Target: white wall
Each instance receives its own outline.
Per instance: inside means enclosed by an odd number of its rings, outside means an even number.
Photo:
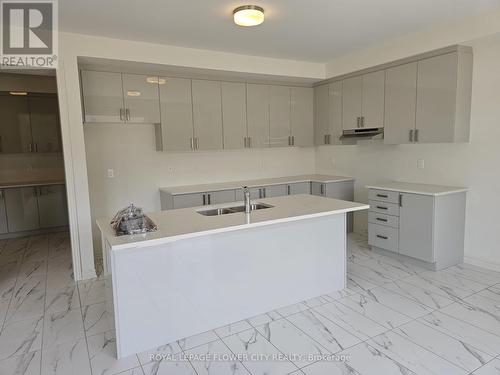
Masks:
[[[59,33],[59,43],[60,43],[57,75],[65,164],[70,224],[73,253],[73,264],[76,279],[95,277],[92,237],[92,221],[89,195],[89,183],[82,117],[77,57],[88,57],[159,64],[260,74],[276,75],[314,79],[325,79],[325,64],[269,58],[178,47],[66,33]],[[214,160],[220,164],[227,160],[227,154],[220,154]],[[291,158],[291,163],[298,162],[302,155]],[[193,180],[189,179],[182,182],[180,177],[177,183],[187,183]],[[276,160],[286,160],[289,156],[284,155]],[[148,142],[148,136],[141,138],[141,142]],[[113,202],[112,208],[118,206],[118,202]],[[201,153],[198,160],[205,160]],[[250,177],[257,172],[248,172]],[[164,173],[156,170],[152,174]],[[89,174],[93,175],[95,171],[91,170]],[[158,185],[147,189],[156,189]],[[112,147],[112,142],[105,147]],[[269,160],[275,160],[272,155]],[[241,160],[239,156],[234,160]],[[90,187],[94,190],[94,183]]]
[[[474,52],[473,88],[470,144],[438,144],[390,146],[379,143],[367,143],[356,146],[344,146],[320,147],[317,152],[317,170],[321,173],[335,173],[356,176],[355,199],[362,202],[367,202],[366,184],[389,179],[397,179],[405,181],[464,186],[472,188],[467,199],[465,252],[468,261],[500,269],[500,236],[498,214],[500,210],[500,175],[499,171],[500,155],[500,35],[471,42]],[[355,224],[355,231],[367,231],[366,213],[356,215]],[[425,169],[417,169],[417,158],[425,159]],[[373,60],[377,60],[380,54],[376,54]],[[365,60],[365,64],[370,64],[370,60]]]
[[[231,181],[245,179],[305,174],[313,172],[315,165],[315,148],[288,148],[175,153],[155,151],[154,129],[152,125],[91,125],[84,127],[87,156],[92,223],[98,218],[113,216],[117,211],[132,202],[148,211],[160,211],[159,187],[190,184]],[[94,247],[100,249],[100,237],[94,224]],[[107,168],[114,169],[115,177],[111,179],[107,177]]]

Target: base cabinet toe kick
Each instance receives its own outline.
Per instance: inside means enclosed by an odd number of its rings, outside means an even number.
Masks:
[[[374,251],[403,258],[430,269],[439,270],[463,262],[464,250],[465,215],[466,191],[456,191],[438,194],[398,191],[369,188],[368,241]]]

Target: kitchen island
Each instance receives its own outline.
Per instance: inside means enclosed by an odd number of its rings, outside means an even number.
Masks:
[[[346,277],[346,216],[348,212],[368,209],[369,205],[303,194],[254,200],[262,206],[249,214],[228,210],[228,207],[241,206],[242,202],[237,203],[171,210],[147,214],[158,226],[158,231],[146,234],[116,237],[107,219],[99,220],[98,225],[101,230],[106,272],[110,275],[117,344],[117,353],[120,358],[288,305],[344,288]]]

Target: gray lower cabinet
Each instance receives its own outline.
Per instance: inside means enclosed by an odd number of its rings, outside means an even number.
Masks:
[[[370,211],[368,218],[369,243],[374,249],[382,249],[413,258],[434,269],[440,269],[463,262],[465,215],[465,200],[466,196],[464,192],[436,196],[430,195],[370,189],[369,194]],[[396,195],[398,203],[394,203]]]
[[[8,229],[9,233],[26,231],[39,229],[39,218],[37,196],[37,192],[35,187],[23,187],[21,188],[5,189],[5,199],[8,222]]]
[[[5,192],[4,190],[0,190],[0,234],[8,233],[7,217],[6,213],[5,198]]]
[[[161,193],[161,197],[162,209],[173,209],[202,206],[205,205],[227,203],[235,201],[235,190],[231,189],[232,190],[226,190],[201,193],[183,194],[171,196],[167,196],[165,193]]]
[[[311,182],[311,195],[317,195],[337,199],[350,201],[354,201],[354,181],[345,181],[341,182],[333,182],[327,183]],[[352,213],[347,213],[347,231],[352,232],[353,228],[354,218]]]
[[[302,194],[310,194],[311,187],[311,183],[309,182],[299,182],[297,183],[292,183],[287,185],[287,195]]]
[[[66,194],[66,190],[64,185],[48,185],[46,186],[41,186],[36,188],[39,214],[39,225],[41,229],[64,226],[68,225],[68,214]]]
[[[10,188],[0,191],[0,234],[21,232],[65,226],[68,225],[68,215],[65,185],[48,185],[42,186]]]

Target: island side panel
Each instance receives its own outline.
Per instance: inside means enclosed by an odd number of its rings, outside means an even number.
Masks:
[[[154,246],[110,251],[113,285],[118,357],[126,356],[288,305],[344,288],[346,280],[346,246],[345,213],[306,219],[191,238]]]

